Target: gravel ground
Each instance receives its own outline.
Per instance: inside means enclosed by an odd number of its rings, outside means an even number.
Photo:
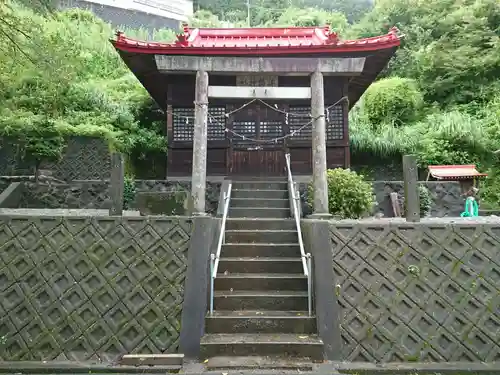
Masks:
[[[0,215],[21,216],[109,216],[109,210],[105,209],[36,209],[18,208],[14,209],[6,208],[0,208]],[[140,211],[124,211],[122,216],[140,216]]]

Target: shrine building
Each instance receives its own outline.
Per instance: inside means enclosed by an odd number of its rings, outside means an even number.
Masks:
[[[291,168],[294,175],[313,175],[313,161],[322,155],[326,157],[326,168],[345,167],[350,166],[348,112],[384,68],[400,44],[397,28],[392,28],[387,35],[363,39],[343,41],[328,27],[248,28],[190,28],[186,26],[174,43],[146,42],[131,39],[119,32],[112,42],[123,60],[166,114],[166,132],[168,139],[167,176],[194,176],[194,168],[202,168],[206,176],[286,176],[285,153],[290,153]]]

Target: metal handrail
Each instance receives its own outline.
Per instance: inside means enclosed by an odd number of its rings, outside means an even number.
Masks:
[[[217,276],[217,272],[219,263],[222,246],[225,241],[225,229],[227,218],[232,188],[232,183],[229,183],[227,192],[224,197],[224,207],[221,225],[219,237],[217,247],[216,254],[211,253],[210,258],[210,314],[213,314],[214,286],[214,282]]]
[[[292,195],[292,200],[293,214],[295,221],[297,231],[303,269],[303,274],[307,277],[308,291],[308,311],[310,317],[312,314],[312,290],[311,267],[311,253],[305,253],[302,235],[301,231],[299,209],[299,203],[300,197],[296,193],[292,175],[291,170],[290,153],[285,154],[287,173],[288,171],[288,178],[289,190]]]

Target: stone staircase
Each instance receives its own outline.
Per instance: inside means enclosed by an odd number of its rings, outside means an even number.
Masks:
[[[290,205],[286,181],[255,181],[249,182],[233,181],[228,219],[226,223],[225,242],[222,248],[218,272],[214,287],[214,313],[206,316],[205,332],[201,344],[202,358],[221,357],[250,356],[263,356],[304,358],[315,360],[323,360],[323,343],[317,335],[316,318],[308,316],[307,278],[303,274],[297,231],[294,220],[290,218]]]

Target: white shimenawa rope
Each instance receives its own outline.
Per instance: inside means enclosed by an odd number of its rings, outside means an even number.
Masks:
[[[272,105],[260,99],[253,99],[234,110],[222,115],[214,116],[208,115],[208,119],[211,124],[215,122],[226,132],[245,140],[256,143],[264,144],[267,143],[276,143],[287,138],[294,136],[310,125],[317,119],[326,116],[326,121],[329,122],[329,109],[349,99],[345,96],[333,104],[325,108],[326,115],[320,115],[314,118],[311,113],[306,114],[302,113],[287,112],[279,109],[276,104]],[[246,107],[256,102],[260,103],[277,112],[285,115],[285,124],[288,124],[289,116],[304,117],[309,117],[311,120],[299,128],[285,135],[270,139],[254,139],[238,133],[220,123],[218,120],[225,118],[228,118],[232,115],[242,110]],[[195,116],[188,116],[176,114],[172,111],[166,111],[166,113],[178,118],[185,119],[187,125],[190,120],[194,120]],[[195,106],[207,105],[207,103],[195,103]]]

